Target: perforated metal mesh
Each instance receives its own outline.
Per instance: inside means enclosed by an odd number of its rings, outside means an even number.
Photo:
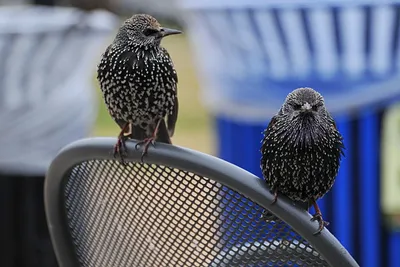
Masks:
[[[289,227],[283,223],[267,223],[259,219],[263,208],[244,196],[210,179],[192,173],[163,166],[150,165],[139,163],[130,163],[125,167],[113,161],[99,161],[95,160],[82,163],[74,167],[66,180],[64,190],[66,214],[74,247],[81,266],[107,267],[130,266],[149,266],[153,267],[178,266],[328,266],[316,250]]]

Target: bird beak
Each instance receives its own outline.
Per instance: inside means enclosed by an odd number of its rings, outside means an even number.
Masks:
[[[162,37],[165,37],[169,35],[180,34],[183,32],[178,30],[166,28],[161,28]]]
[[[307,112],[311,110],[311,108],[312,108],[310,104],[306,102],[306,103],[302,105],[301,109],[303,112]]]

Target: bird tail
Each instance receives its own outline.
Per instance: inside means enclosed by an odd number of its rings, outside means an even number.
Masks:
[[[132,127],[131,132],[129,137],[132,139],[135,139],[141,141],[148,137],[146,131],[146,130],[141,127],[137,125],[132,125]]]
[[[140,141],[143,140],[148,137],[153,133],[154,129],[154,127],[149,127],[148,131],[139,126],[133,126],[132,124],[132,130],[129,137]],[[164,119],[162,119],[159,124],[159,126],[156,140],[154,141],[163,143],[172,144],[166,124]]]
[[[167,128],[166,123],[164,119],[163,118],[160,122],[158,130],[157,137],[156,141],[169,144],[172,144],[172,142],[170,138],[169,132]]]

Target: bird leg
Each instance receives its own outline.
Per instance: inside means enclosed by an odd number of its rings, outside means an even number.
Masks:
[[[311,220],[312,221],[318,221],[319,223],[319,227],[317,231],[317,232],[314,233],[314,235],[320,234],[320,233],[323,229],[325,226],[329,225],[329,222],[324,221],[322,215],[322,214],[316,201],[314,199],[313,201],[313,205],[316,212],[313,216]]]
[[[275,204],[277,202],[278,196],[278,190],[277,188],[273,190],[274,194],[274,198],[272,202],[271,201],[271,205]],[[262,213],[260,218],[263,219],[267,219],[266,217],[271,214],[269,214],[269,211],[264,209]]]
[[[160,119],[157,123],[157,124],[153,132],[152,136],[148,137],[141,141],[136,144],[135,148],[138,149],[138,147],[144,144],[144,148],[142,153],[141,160],[143,163],[143,159],[144,157],[147,153],[148,149],[150,145],[155,146],[155,139],[156,141],[159,126],[162,119]]]
[[[125,135],[124,134],[130,124],[128,121],[123,127],[120,133],[119,133],[117,142],[114,146],[114,150],[113,154],[115,159],[117,154],[118,154],[120,158],[121,163],[124,164],[125,162],[123,157],[127,155],[127,148],[125,143],[127,136]]]

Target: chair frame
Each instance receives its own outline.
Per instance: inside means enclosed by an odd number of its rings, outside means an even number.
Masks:
[[[273,196],[263,180],[247,171],[219,158],[179,146],[157,143],[155,148],[151,147],[148,154],[144,158],[144,163],[162,165],[180,169],[206,177],[231,188],[242,194],[263,207],[268,209],[285,222],[310,243],[324,258],[332,266],[344,267],[359,266],[349,253],[333,235],[325,228],[320,235],[312,235],[318,227],[318,222],[312,222],[310,213],[295,207],[288,199],[283,196],[272,206]],[[82,162],[95,159],[102,160],[114,160],[112,149],[116,141],[116,138],[88,138],[74,142],[61,150],[57,157],[52,161],[46,176],[44,194],[46,216],[53,245],[60,267],[74,267],[79,265],[68,229],[67,221],[62,202],[63,196],[62,190],[66,175],[74,166]],[[139,162],[143,151],[135,149],[136,141],[130,140],[126,143],[128,151],[127,162]]]

